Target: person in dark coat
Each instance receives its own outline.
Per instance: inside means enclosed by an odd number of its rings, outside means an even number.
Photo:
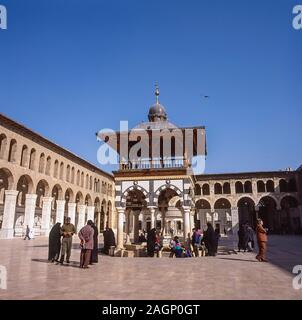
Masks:
[[[205,233],[204,240],[204,242],[208,252],[208,256],[215,256],[215,249],[217,240],[216,239],[216,235],[213,227],[211,223],[208,222],[207,225],[207,229]]]
[[[99,235],[98,229],[94,223],[93,222],[92,227],[94,230],[94,234],[93,238],[94,244],[93,249],[91,253],[90,264],[99,262],[98,261],[98,233]]]
[[[111,246],[116,246],[115,237],[114,233],[112,229],[108,227],[105,228],[107,229],[103,232],[104,240],[104,247],[103,252],[108,255],[109,254],[109,250]]]
[[[48,260],[52,262],[57,261],[60,255],[61,245],[61,235],[62,237],[61,228],[61,223],[57,222],[52,228],[49,234],[49,243]]]
[[[239,253],[241,249],[245,251],[243,252],[246,252],[248,244],[248,238],[249,240],[248,231],[246,225],[242,224],[241,224],[238,231],[238,251]]]
[[[221,236],[220,234],[220,230],[219,227],[216,227],[214,233],[215,231],[215,245],[214,249],[215,255],[217,254],[218,250],[218,243]]]
[[[155,246],[156,240],[156,229],[154,228],[148,232],[147,239],[147,253],[149,257],[153,257],[154,255]]]

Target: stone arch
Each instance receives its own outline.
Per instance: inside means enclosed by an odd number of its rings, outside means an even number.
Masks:
[[[36,156],[37,153],[35,148],[32,148],[30,152],[29,167],[29,169],[34,170],[35,170],[35,166]]]
[[[169,207],[172,206],[176,207],[176,206],[179,201],[181,202],[181,198],[177,195],[170,199],[169,204],[168,202]]]
[[[276,221],[275,220],[276,215],[277,203],[278,203],[275,198],[270,195],[271,196],[264,196],[260,198],[258,205],[259,209],[259,213],[258,216],[263,220],[264,226],[264,227],[268,228],[271,232],[274,232]]]
[[[79,186],[80,186],[80,170],[77,170],[76,179],[76,185]]]
[[[132,186],[131,186],[124,191],[121,198],[122,203],[126,204],[126,199],[129,193],[129,192],[137,190],[143,193],[147,201],[149,202],[148,196],[148,192],[142,187],[138,185],[134,185]]]
[[[279,183],[280,192],[288,192],[288,185],[286,180],[285,179],[281,179],[280,178]]]
[[[74,184],[75,174],[75,169],[76,168],[72,167],[71,172],[71,179],[70,179],[72,184]]]
[[[290,194],[289,194],[282,196],[280,203],[281,210],[279,212],[280,215],[279,219],[280,223],[280,233],[288,233],[293,234],[298,233],[298,235],[301,231],[301,227],[300,213],[298,207],[299,203],[298,198]]]
[[[172,184],[165,184],[167,185],[163,185],[156,190],[155,195],[158,197],[161,192],[167,189],[171,189],[175,191],[178,195],[178,196],[182,197],[183,195],[180,189],[176,186]]]
[[[80,185],[82,189],[84,186],[84,173],[82,170],[81,175],[81,180]]]
[[[222,194],[223,192],[222,185],[219,183],[217,181],[214,185],[214,194]]]
[[[85,189],[87,189],[88,191],[89,187],[89,176],[87,172],[85,180]]]
[[[43,179],[37,183],[36,192],[37,196],[36,203],[36,207],[42,208],[42,201],[43,197],[48,196],[49,194],[49,185],[47,181]]]
[[[0,159],[4,159],[6,153],[7,145],[7,137],[6,135],[2,133],[0,136]]]
[[[258,181],[257,182],[257,193],[264,193],[265,191],[265,185],[264,181],[260,180]]]
[[[269,192],[275,192],[275,188],[274,181],[272,180],[268,180],[266,183],[266,191]]]
[[[196,209],[206,209],[210,210],[211,209],[211,205],[209,201],[205,199],[198,199],[200,200],[196,201],[195,206]]]
[[[74,197],[74,193],[72,189],[71,188],[67,188],[67,190],[65,192],[64,198],[66,202],[66,203],[70,203],[68,202],[73,203],[75,201]]]
[[[201,187],[199,183],[196,183],[195,186],[195,190],[194,191],[195,195],[201,195]]]
[[[256,225],[256,219],[255,202],[251,197],[247,196],[242,196],[237,202],[239,220],[239,224],[242,224],[247,222],[250,226],[255,227]]]
[[[75,202],[78,204],[84,204],[84,199],[83,195],[81,191],[78,191],[75,198]]]
[[[51,167],[51,158],[49,155],[46,160],[46,165],[45,174],[49,176],[50,175]]]
[[[92,199],[90,195],[91,194],[87,194],[85,198],[85,204],[88,206],[92,206],[93,202],[92,203]]]
[[[65,162],[61,161],[60,166],[60,171],[59,178],[60,180],[64,180],[64,163]]]
[[[58,178],[59,166],[59,161],[56,159],[54,163],[54,170],[53,174],[54,178]]]
[[[15,139],[11,139],[10,143],[8,159],[9,162],[14,162],[12,163],[16,162],[17,148],[17,141]]]
[[[243,185],[241,181],[236,181],[235,186],[235,190],[236,194],[239,194],[244,193],[244,189]]]
[[[229,182],[225,182],[223,185],[223,194],[231,194],[231,187]]]
[[[202,186],[202,194],[203,196],[208,195],[210,195],[210,187],[208,183],[204,183]]]
[[[0,204],[4,204],[5,196],[5,190],[11,190],[13,186],[14,182],[14,179],[12,174],[9,170],[5,168],[1,168],[0,171]]]
[[[24,206],[25,204],[26,194],[30,194],[33,193],[34,187],[33,181],[29,175],[22,175],[19,179],[17,183],[17,191],[19,191],[17,202],[17,205],[20,206]]]
[[[69,182],[71,181],[70,177],[71,178],[70,174],[71,176],[71,169],[69,164],[68,163],[66,170],[66,181]]]
[[[231,204],[229,200],[225,198],[220,198],[216,200],[214,204],[214,209],[231,209]]]
[[[297,192],[297,186],[295,178],[290,178],[288,182],[288,192]]]
[[[253,192],[252,188],[252,184],[251,181],[247,180],[249,181],[245,181],[244,184],[244,193],[251,193]]]
[[[20,165],[23,167],[28,167],[29,157],[29,147],[28,149],[27,145],[23,145],[21,152],[21,158]]]
[[[40,154],[39,161],[39,168],[38,172],[43,174],[44,173],[45,163],[45,155],[43,152]]]

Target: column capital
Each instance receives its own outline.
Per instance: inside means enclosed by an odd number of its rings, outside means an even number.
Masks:
[[[87,209],[90,210],[95,210],[95,206],[87,206]]]
[[[53,197],[42,197],[43,204],[45,202],[52,202],[53,201]]]
[[[182,206],[183,209],[186,213],[187,211],[190,212],[191,211],[191,207],[189,206]]]
[[[37,194],[27,194],[25,195],[26,199],[27,200],[36,200],[37,196]]]
[[[87,206],[84,204],[78,204],[79,211],[80,210],[82,210],[80,209],[85,210]]]
[[[56,200],[56,203],[59,205],[65,205],[65,200]]]
[[[150,206],[146,207],[148,208],[151,214],[153,214],[157,208],[156,206]]]
[[[70,208],[76,207],[77,204],[72,202],[68,202],[68,207],[72,207]]]
[[[126,213],[125,212],[125,208],[121,207],[116,207],[117,212],[120,214]]]
[[[5,195],[8,196],[17,196],[19,193],[19,191],[15,190],[5,190]]]

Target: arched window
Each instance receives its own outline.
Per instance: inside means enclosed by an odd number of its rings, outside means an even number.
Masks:
[[[59,165],[59,161],[57,160],[55,160],[54,167],[54,178],[58,178]]]
[[[202,194],[205,195],[210,195],[210,189],[209,184],[205,183],[207,184],[203,184],[202,189]]]
[[[223,184],[223,194],[231,194],[231,192],[230,183],[226,182]]]
[[[60,167],[60,179],[63,180],[64,178],[63,179],[64,175],[64,164],[65,163],[61,162]]]
[[[85,187],[87,190],[89,187],[89,176],[90,175],[86,174]]]
[[[80,184],[80,170],[78,170],[77,173],[76,181],[76,185],[79,186]]]
[[[286,180],[282,179],[279,181],[280,192],[288,192],[288,188]]]
[[[84,172],[82,172],[81,175],[81,186],[83,189],[84,185]]]
[[[91,175],[90,178],[90,182],[89,189],[92,190],[93,184],[93,179]]]
[[[20,165],[24,167],[27,167],[28,165],[28,148],[25,144],[22,148],[21,156],[21,160]]]
[[[288,192],[297,192],[297,187],[295,178],[291,178],[288,183]]]
[[[201,188],[199,184],[197,182],[195,185],[195,195],[201,195]]]
[[[246,181],[244,184],[244,192],[247,193],[252,193],[252,185],[251,181]]]
[[[67,165],[66,174],[66,181],[69,182],[70,182],[70,174],[71,172],[70,165]]]
[[[222,187],[220,183],[215,183],[214,188],[214,193],[217,194],[222,194]]]
[[[39,173],[44,173],[45,161],[45,155],[43,152],[40,156],[39,165]]]
[[[29,165],[29,169],[34,170],[35,170],[35,163],[36,155],[36,151],[33,147],[33,149],[31,149],[30,156]]]
[[[244,193],[243,192],[243,184],[239,181],[238,180],[235,184],[235,190],[236,194]]]
[[[7,146],[7,137],[3,134],[1,134],[0,137],[0,158],[3,159],[4,159],[5,154]]]
[[[72,167],[71,172],[71,183],[74,184],[75,174],[75,169],[76,168]]]
[[[10,143],[9,154],[8,161],[11,162],[16,162],[17,145],[17,143],[15,139],[12,139]]]
[[[46,162],[46,168],[45,173],[46,175],[50,175],[51,165],[51,158],[52,157],[48,156]]]
[[[257,181],[257,192],[260,193],[264,193],[265,191],[265,186],[264,182],[260,180],[261,181]]]
[[[275,192],[274,183],[274,181],[272,180],[268,180],[266,183],[266,191],[269,192]]]

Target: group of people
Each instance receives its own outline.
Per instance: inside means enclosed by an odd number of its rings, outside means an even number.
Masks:
[[[70,259],[72,246],[72,240],[73,236],[76,232],[75,226],[71,222],[70,218],[67,217],[62,227],[60,222],[56,223],[52,228],[49,234],[49,243],[48,260],[51,262],[56,262],[63,265],[65,260],[68,265],[70,263]],[[98,263],[98,230],[92,220],[88,220],[87,225],[82,228],[78,233],[80,241],[81,252],[80,257],[80,268],[88,268],[88,264],[92,265],[94,263]]]
[[[247,251],[249,252],[253,251],[255,247],[254,236],[254,232],[251,226],[246,222],[246,223],[241,224],[238,231],[238,251],[239,253],[242,249],[244,253],[245,252]],[[266,256],[267,240],[267,232],[268,230],[263,227],[263,222],[261,219],[257,219],[256,234],[259,251],[258,255],[257,253],[256,259],[261,262],[267,262]]]
[[[174,256],[178,258],[183,257],[198,257],[200,249],[202,251],[202,255],[215,256],[217,253],[218,247],[218,243],[220,236],[220,231],[218,228],[214,230],[214,229],[211,223],[207,223],[207,229],[203,232],[200,230],[192,229],[192,236],[188,234],[184,244],[181,243],[178,235],[171,239],[169,246],[170,248],[170,257],[174,257]],[[163,245],[162,241],[163,239],[160,232],[153,228],[147,233],[147,240],[142,232],[139,239],[141,243],[142,242],[147,241],[147,253],[149,257],[153,257],[156,253],[162,249]]]

